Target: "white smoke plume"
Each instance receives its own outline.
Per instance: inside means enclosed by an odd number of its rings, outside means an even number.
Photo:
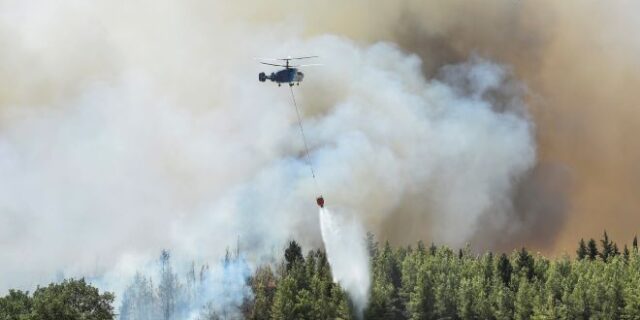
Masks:
[[[365,233],[362,227],[354,217],[343,212],[335,212],[326,208],[320,208],[319,213],[320,225],[325,248],[330,265],[334,281],[340,284],[347,292],[350,296],[356,307],[357,314],[361,316],[363,311],[367,304],[371,280],[369,260],[365,239]]]
[[[315,213],[315,187],[302,157],[304,149],[287,89],[257,81],[257,73],[269,67],[257,65],[252,57],[316,54],[324,67],[305,70],[305,80],[296,91],[311,149],[310,156],[328,204],[350,209],[366,229],[417,233],[453,245],[462,245],[477,233],[479,219],[490,217],[494,227],[507,233],[518,230],[510,221],[514,184],[534,166],[536,158],[533,127],[522,101],[524,89],[512,80],[508,68],[476,57],[465,63],[442,68],[438,78],[428,79],[421,73],[422,60],[388,42],[365,44],[337,35],[304,36],[304,21],[291,20],[264,24],[229,19],[232,10],[219,3],[200,9],[201,2],[128,2],[126,7],[104,2],[65,1],[61,3],[8,1],[0,9],[0,126],[0,261],[1,289],[16,287],[28,288],[51,280],[59,271],[68,276],[102,276],[109,279],[129,279],[163,248],[170,248],[177,260],[215,261],[240,238],[242,251],[253,265],[280,255],[286,240],[296,238],[306,249],[323,245]],[[120,293],[125,284],[115,281],[103,285]],[[496,103],[495,94],[508,97]]]

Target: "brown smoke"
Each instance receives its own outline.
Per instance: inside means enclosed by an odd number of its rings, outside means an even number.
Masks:
[[[640,8],[639,2],[563,1],[500,1],[486,2],[450,1],[408,1],[352,1],[345,4],[327,5],[324,1],[282,2],[275,10],[271,3],[255,10],[255,17],[269,22],[280,19],[299,19],[305,21],[305,32],[312,34],[331,32],[368,42],[387,40],[398,43],[406,51],[418,54],[422,59],[426,76],[434,76],[442,65],[466,60],[472,52],[512,66],[515,76],[526,84],[530,91],[529,102],[537,130],[539,164],[522,184],[514,198],[520,221],[526,225],[519,236],[497,241],[496,245],[505,249],[528,244],[549,253],[571,252],[580,237],[599,237],[604,228],[621,242],[627,242],[639,231],[640,221],[640,170],[636,168],[640,158],[640,144],[636,138],[640,125],[640,38],[634,36],[635,30],[640,30],[640,20],[636,18]],[[395,230],[404,228],[417,219],[400,215],[393,216],[398,222],[390,225],[388,237],[404,240]],[[497,230],[477,234],[481,238],[494,237]]]
[[[545,219],[529,225],[528,238],[520,239],[524,244],[541,246],[550,251],[571,251],[579,237],[597,237],[605,228],[622,241],[629,241],[640,225],[640,201],[634,196],[640,189],[639,171],[636,165],[640,157],[640,146],[635,137],[640,126],[639,94],[637,90],[640,85],[640,41],[627,35],[640,25],[628,12],[638,12],[638,3],[568,2],[547,1],[527,2],[505,1],[492,5],[484,3],[472,7],[454,4],[444,10],[448,13],[447,28],[434,33],[425,22],[434,13],[413,13],[438,11],[438,7],[426,5],[408,15],[407,23],[398,32],[401,45],[411,51],[418,52],[426,62],[426,72],[442,63],[454,62],[474,51],[513,66],[516,75],[529,86],[531,93],[530,105],[537,127],[540,161],[544,164],[537,167],[530,181],[524,181],[526,193],[540,197],[526,200],[530,204],[518,209],[524,215],[537,206],[538,214],[527,216]],[[567,190],[570,212],[562,228],[562,209],[565,205],[559,194]],[[571,178],[571,190],[560,187],[567,184],[562,174]],[[523,202],[520,194],[516,199],[516,206]],[[557,240],[552,239],[557,232]],[[521,243],[506,244],[516,246]]]
[[[640,172],[636,165],[640,159],[640,145],[635,136],[640,125],[639,93],[640,81],[640,40],[628,37],[629,30],[636,30],[638,25],[627,12],[637,12],[637,5],[619,3],[538,1],[534,2],[502,2],[496,7],[483,3],[481,7],[457,6],[448,16],[448,28],[443,32],[430,33],[428,26],[414,28],[427,18],[410,14],[408,28],[400,29],[400,42],[407,50],[419,52],[425,61],[433,61],[433,56],[442,61],[431,62],[435,68],[442,63],[454,62],[474,51],[512,65],[516,75],[528,85],[532,94],[530,103],[537,127],[540,160],[554,168],[563,167],[570,177],[572,186],[569,195],[570,211],[564,227],[560,228],[562,210],[546,207],[545,203],[562,203],[557,194],[565,189],[556,187],[567,182],[544,182],[543,187],[553,193],[529,190],[542,197],[529,200],[550,215],[543,221],[532,224],[528,239],[522,239],[522,244],[543,245],[550,251],[571,251],[579,237],[598,237],[604,228],[622,241],[629,241],[640,225],[640,201],[635,195],[640,189]],[[436,8],[431,7],[411,12],[428,12]],[[555,231],[559,232],[556,241],[552,242]],[[536,171],[545,172],[544,166],[539,166]],[[550,178],[563,179],[555,174]]]

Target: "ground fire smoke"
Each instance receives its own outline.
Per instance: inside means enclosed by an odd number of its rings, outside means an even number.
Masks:
[[[225,32],[216,31],[225,18],[214,16],[203,21],[194,18],[189,6],[176,3],[147,10],[133,6],[82,6],[73,3],[44,10],[17,3],[3,12],[37,11],[31,20],[4,20],[15,25],[11,35],[22,35],[13,47],[12,68],[31,57],[30,70],[10,75],[15,79],[4,87],[0,148],[2,183],[3,261],[22,261],[4,265],[14,277],[6,279],[5,287],[49,279],[53,269],[69,275],[133,274],[142,260],[152,261],[161,248],[171,248],[175,258],[216,261],[239,237],[248,259],[257,263],[278,253],[289,238],[296,238],[308,249],[322,244],[315,208],[316,192],[304,160],[304,150],[288,90],[258,82],[255,75],[262,69],[253,60],[254,55],[281,56],[298,52],[318,54],[325,67],[308,70],[305,82],[296,93],[320,186],[328,203],[350,209],[366,229],[378,233],[408,214],[423,221],[403,225],[408,234],[420,232],[444,243],[462,245],[476,234],[478,222],[490,214],[493,228],[503,228],[506,235],[521,228],[511,224],[513,185],[535,165],[534,131],[522,99],[523,90],[502,65],[477,57],[442,69],[437,79],[426,78],[422,73],[422,60],[390,43],[362,44],[334,35],[306,37],[290,32],[296,28],[258,27],[237,20],[235,29],[224,23]],[[93,28],[79,28],[72,38],[88,50],[70,50],[64,46],[74,23],[83,24],[84,16],[102,21]],[[507,96],[497,104],[493,96]]]
[[[0,290],[44,283],[57,275],[101,277],[106,289],[117,290],[163,248],[173,249],[175,261],[216,261],[240,239],[242,253],[252,266],[278,256],[287,240],[295,238],[307,249],[323,246],[320,227],[315,211],[315,188],[303,158],[304,151],[287,88],[258,82],[257,73],[266,70],[252,59],[258,56],[319,55],[323,67],[305,70],[306,78],[296,93],[309,143],[310,157],[328,206],[347,207],[364,229],[399,244],[420,239],[461,246],[470,241],[477,247],[511,249],[515,243],[553,251],[574,249],[572,241],[602,227],[598,214],[618,214],[620,223],[606,229],[628,233],[638,225],[637,170],[640,149],[633,139],[638,126],[637,100],[639,43],[627,35],[638,28],[637,4],[572,4],[550,1],[467,4],[463,1],[391,1],[372,8],[368,2],[284,1],[129,1],[124,5],[108,1],[0,1],[0,179],[0,273]]]

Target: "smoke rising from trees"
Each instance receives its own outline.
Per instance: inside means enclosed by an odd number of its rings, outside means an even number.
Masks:
[[[149,261],[160,248],[172,248],[176,254],[203,260],[218,257],[240,237],[249,257],[256,261],[267,258],[293,235],[306,246],[320,245],[318,221],[314,213],[312,183],[301,158],[302,148],[287,92],[252,80],[259,68],[250,58],[258,53],[273,56],[305,51],[320,55],[327,67],[307,71],[309,75],[299,93],[312,149],[311,155],[327,200],[355,211],[367,230],[382,231],[399,209],[426,221],[418,225],[424,234],[458,246],[473,237],[480,218],[491,213],[497,227],[508,227],[514,183],[536,163],[533,131],[517,85],[512,85],[507,68],[479,58],[443,69],[440,79],[426,79],[421,72],[421,60],[389,43],[365,45],[334,35],[304,37],[280,26],[258,27],[244,21],[226,21],[222,11],[210,11],[203,18],[192,12],[194,3],[155,5],[144,11],[142,2],[123,7],[105,4],[87,5],[69,2],[56,7],[16,3],[6,4],[5,29],[12,47],[3,63],[10,66],[28,65],[32,67],[12,74],[3,96],[0,151],[2,155],[3,261],[12,261],[5,271],[17,275],[2,286],[15,286],[47,278],[53,269],[69,274],[135,273],[137,261]],[[489,94],[507,88],[510,99],[497,109]],[[80,29],[88,19],[97,22]],[[26,13],[31,19],[17,19]]]
[[[355,211],[366,229],[398,242],[424,238],[459,246],[472,239],[484,247],[503,247],[522,241],[553,249],[559,235],[593,229],[577,212],[593,217],[602,210],[618,208],[623,217],[638,204],[630,196],[640,180],[627,173],[639,156],[632,140],[638,117],[631,107],[638,82],[638,43],[615,38],[634,23],[621,5],[586,5],[580,8],[555,2],[464,5],[460,2],[399,1],[362,11],[363,2],[328,5],[321,1],[279,3],[186,1],[165,2],[129,1],[125,6],[106,1],[89,3],[69,0],[52,4],[46,1],[4,1],[0,3],[0,150],[0,261],[5,261],[0,289],[46,282],[55,274],[102,276],[109,286],[124,288],[116,279],[131,277],[163,248],[172,248],[178,260],[216,261],[239,237],[250,261],[267,261],[293,236],[306,247],[321,246],[319,224],[315,214],[313,186],[301,156],[303,150],[286,90],[259,83],[254,76],[263,69],[251,60],[256,56],[320,54],[324,68],[309,69],[298,94],[312,148],[311,157],[328,201]]]

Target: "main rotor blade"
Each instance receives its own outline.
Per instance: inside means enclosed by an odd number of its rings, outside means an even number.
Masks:
[[[259,62],[262,64],[274,66],[282,67],[286,67],[288,66],[278,64],[274,64],[265,62]]]
[[[280,58],[280,60],[293,60],[306,59],[313,58],[317,58],[320,56],[305,56],[301,57],[292,57],[284,58]]]
[[[295,57],[277,58],[265,58],[255,57],[254,60],[274,61],[285,61],[296,60],[313,58],[317,58],[320,56],[305,56],[301,57]]]
[[[277,58],[265,58],[255,57],[252,59],[257,60],[274,61],[278,61],[283,59]]]
[[[297,65],[294,67],[302,67],[317,66],[323,66],[323,64],[304,64],[302,65]]]

